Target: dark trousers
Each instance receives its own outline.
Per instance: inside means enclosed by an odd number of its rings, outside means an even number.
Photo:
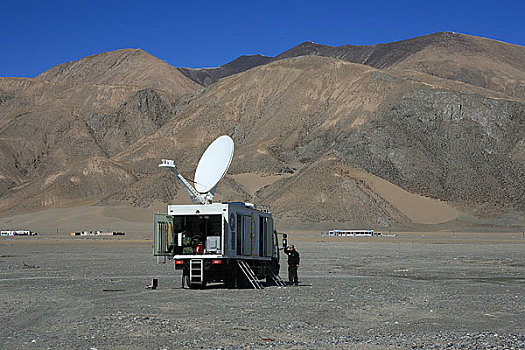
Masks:
[[[289,282],[290,286],[292,284],[298,285],[298,277],[297,273],[298,267],[294,265],[289,265],[288,270],[289,278]]]

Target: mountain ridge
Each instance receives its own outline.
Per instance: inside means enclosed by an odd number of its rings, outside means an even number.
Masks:
[[[508,180],[485,179],[483,173],[497,173],[498,169],[507,169],[513,161],[506,159],[507,165],[494,163],[496,167],[485,170],[477,164],[484,163],[479,141],[466,140],[464,145],[455,141],[453,136],[462,131],[455,120],[465,125],[475,122],[471,128],[482,135],[487,134],[481,129],[483,123],[476,116],[486,103],[494,104],[492,115],[496,116],[499,108],[506,109],[511,100],[497,100],[468,93],[456,96],[455,92],[437,89],[415,83],[410,83],[364,65],[351,64],[328,58],[316,58],[312,56],[279,61],[244,72],[242,76],[237,75],[228,77],[212,86],[209,91],[194,102],[199,108],[186,110],[177,126],[166,125],[169,129],[158,130],[166,134],[156,136],[156,142],[149,136],[148,149],[159,148],[153,143],[168,139],[181,141],[185,129],[199,135],[207,135],[206,130],[194,131],[198,125],[209,126],[205,121],[207,115],[220,115],[228,118],[216,120],[214,125],[223,125],[216,135],[223,133],[230,134],[243,149],[237,151],[230,172],[234,174],[247,172],[262,171],[268,174],[277,173],[284,168],[301,168],[303,164],[314,162],[328,152],[344,160],[344,164],[361,168],[412,192],[456,202],[482,203],[497,199],[497,206],[512,203],[523,208],[523,190],[515,180],[523,176],[518,167],[515,174],[508,173]],[[311,80],[307,83],[297,75],[298,62],[318,75],[316,80],[324,77],[330,81],[334,63],[338,63],[355,73],[344,76],[356,75],[356,69],[364,75],[371,86],[381,86],[372,97],[361,79],[358,85],[344,80],[338,83],[343,90],[355,86],[358,90],[348,90],[345,95],[354,106],[348,105],[355,117],[333,114],[341,112],[342,101],[333,101],[333,109],[323,110],[328,94],[323,97],[314,105],[310,106],[314,92],[304,88],[318,85]],[[430,113],[444,113],[448,120],[445,133],[449,136],[439,141],[440,145],[451,144],[451,158],[444,157],[442,163],[434,165],[425,155],[437,147],[431,143],[424,147],[420,155],[403,145],[402,139],[413,139],[407,135],[420,135],[422,131],[406,129],[409,125],[416,125],[428,118],[428,123],[435,119]],[[286,94],[280,97],[270,90],[261,95],[257,85],[261,83],[261,79],[277,79],[282,82],[284,78],[287,83],[280,87]],[[472,168],[469,181],[465,177],[457,184],[446,184],[447,180],[442,178],[442,168],[449,172]],[[523,104],[518,102],[512,115],[519,123],[508,127],[518,140],[522,138]],[[188,154],[187,148],[211,141],[213,134],[202,138],[182,139],[185,146],[175,153]],[[510,193],[517,193],[517,197],[507,197],[499,192],[500,181],[512,182],[513,189]],[[265,93],[275,98],[273,110],[266,107]],[[271,120],[252,125],[258,119],[257,115],[272,115]],[[295,91],[305,91],[304,101],[288,95]],[[260,99],[261,106],[254,109],[245,102]],[[236,104],[224,100],[226,91],[235,97]],[[435,127],[441,128],[440,123],[424,132],[440,135]],[[393,117],[402,122],[392,130],[390,124]],[[258,201],[273,200],[261,191]],[[375,104],[362,105],[360,96],[365,97]],[[189,159],[181,158],[182,163],[194,164],[198,158]],[[369,138],[368,133],[376,133],[381,129],[382,137]],[[411,123],[403,122],[405,112],[409,112]],[[456,99],[452,109],[439,111]],[[290,68],[289,74],[277,68],[284,65]],[[464,152],[460,159],[454,159],[454,153]],[[519,155],[521,151],[516,145],[512,154]],[[206,100],[223,100],[220,104],[206,102]],[[267,87],[279,85],[269,82],[262,85]],[[422,168],[433,169],[421,171],[422,162],[429,163]],[[492,188],[486,195],[479,190]],[[290,76],[292,86],[288,85],[286,74]],[[253,139],[252,130],[257,130],[257,137]],[[331,94],[342,96],[337,89]],[[135,144],[143,153],[145,147]],[[468,114],[470,120],[460,121]],[[509,152],[510,144],[501,154]],[[242,163],[249,157],[251,164]],[[433,106],[433,101],[437,98],[438,106]],[[305,118],[305,112],[315,119]],[[243,120],[240,126],[234,126],[236,122]],[[321,71],[318,63],[324,67],[325,73]],[[311,74],[307,73],[303,77],[310,79]],[[343,146],[329,146],[334,142]],[[404,158],[414,165],[405,164]],[[257,202],[253,197],[245,199]],[[355,110],[360,104],[362,111]],[[418,120],[421,113],[425,119]],[[268,131],[264,125],[273,127]],[[358,131],[365,126],[367,131]],[[346,149],[355,149],[350,154]],[[368,113],[371,117],[363,118]],[[158,153],[150,150],[149,154]],[[288,123],[296,118],[288,127]],[[497,192],[499,197],[493,197]]]
[[[456,59],[457,65],[443,65],[451,47],[457,47],[453,40],[450,45],[432,46],[431,51],[401,59],[380,58],[394,51],[378,50],[373,58],[381,68],[340,59],[348,50],[308,43],[278,59],[257,55],[239,57],[218,71],[207,71],[199,77],[221,77],[204,88],[191,80],[178,69],[140,50],[120,50],[93,56],[52,68],[33,79],[0,78],[0,215],[72,205],[132,205],[146,208],[154,203],[179,201],[183,197],[170,173],[159,173],[157,165],[160,158],[175,158],[179,171],[190,178],[201,153],[215,137],[226,133],[235,140],[236,152],[228,175],[218,188],[216,200],[241,200],[272,205],[277,220],[292,225],[358,225],[384,229],[400,228],[415,229],[421,225],[375,188],[371,179],[375,176],[400,189],[422,197],[439,199],[458,210],[457,218],[431,226],[445,229],[451,225],[499,225],[507,228],[525,225],[514,213],[525,213],[525,190],[521,184],[525,178],[525,101],[503,91],[430,74],[437,67],[448,73],[461,74],[463,68],[478,69],[486,76],[495,73],[495,60],[478,60],[492,53],[482,45],[477,47],[482,51],[469,62]],[[251,187],[236,180],[238,175],[254,180],[260,187]],[[500,68],[509,74],[522,66],[518,64]],[[427,71],[413,69],[423,62]],[[431,66],[428,56],[438,60]],[[500,80],[500,88],[511,80]],[[458,39],[446,33],[442,38]],[[366,175],[357,176],[355,168]],[[382,66],[387,61],[396,64]]]
[[[485,88],[504,93],[525,100],[525,56],[525,48],[521,46],[474,36],[452,32],[439,32],[419,37],[394,42],[371,45],[343,45],[335,47],[306,41],[274,57],[266,62],[252,62],[250,68],[273,61],[287,58],[308,55],[318,55],[336,58],[355,63],[359,63],[382,69],[393,67],[409,68],[420,72]],[[203,86],[208,86],[225,75],[213,75],[218,71],[225,72],[221,67],[194,72],[192,77],[182,69],[184,74]],[[433,60],[433,51],[435,47],[445,50],[445,57],[450,63],[443,62],[437,66]],[[471,66],[473,57],[478,60],[491,60],[490,65],[492,67],[489,71],[486,66],[481,67],[477,65]],[[506,67],[496,68],[500,63],[505,63]],[[479,53],[488,53],[479,57]],[[235,64],[233,61],[226,64]],[[424,50],[429,51],[421,54]]]
[[[107,85],[120,85],[136,87],[147,87],[159,90],[163,90],[178,96],[193,92],[199,88],[194,82],[184,77],[176,68],[140,49],[122,49],[89,56],[77,61],[67,62],[54,67],[38,75],[35,79],[71,85],[77,85],[81,84],[88,85],[100,84]]]

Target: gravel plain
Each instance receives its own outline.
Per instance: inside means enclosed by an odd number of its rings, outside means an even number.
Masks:
[[[290,234],[290,239],[301,254],[298,287],[234,290],[216,284],[200,290],[181,289],[181,272],[174,271],[172,263],[158,264],[151,254],[151,241],[144,239],[99,239],[1,238],[0,243],[0,349],[184,349],[437,349],[525,349],[525,239],[519,235],[504,239],[468,236],[451,239],[426,239],[411,237],[356,239],[334,239]],[[152,278],[159,278],[159,287],[156,291],[143,289]],[[280,276],[286,277],[284,261]]]

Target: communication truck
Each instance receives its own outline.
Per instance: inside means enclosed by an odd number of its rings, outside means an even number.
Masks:
[[[277,234],[274,230],[273,219],[269,210],[257,210],[252,204],[239,202],[237,203],[216,203],[204,205],[169,205],[167,214],[155,214],[154,219],[154,256],[169,256],[174,261],[175,269],[183,271],[183,283],[192,288],[205,285],[209,282],[223,282],[230,287],[249,287],[253,280],[266,278],[273,281],[273,276],[279,274],[279,254]],[[249,276],[250,269],[256,277]]]
[[[227,136],[221,136],[208,147],[198,164],[194,179],[194,187],[176,170],[173,160],[163,160],[159,167],[166,167],[173,171],[178,181],[190,197],[194,204],[182,205],[168,205],[167,213],[154,215],[153,256],[164,256],[173,260],[176,270],[182,270],[182,284],[191,288],[202,287],[211,282],[223,282],[229,287],[245,287],[262,288],[261,278],[280,286],[285,286],[279,276],[279,255],[278,240],[271,211],[266,207],[256,208],[254,204],[242,202],[231,202],[213,203],[212,199],[217,185],[227,171],[233,155],[233,141]]]

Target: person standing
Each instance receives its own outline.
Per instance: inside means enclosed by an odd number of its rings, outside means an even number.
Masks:
[[[288,264],[289,284],[292,285],[298,285],[298,277],[297,272],[299,265],[300,261],[300,257],[298,252],[295,250],[295,246],[294,245],[290,245],[289,247],[284,248],[284,253],[288,255]]]

